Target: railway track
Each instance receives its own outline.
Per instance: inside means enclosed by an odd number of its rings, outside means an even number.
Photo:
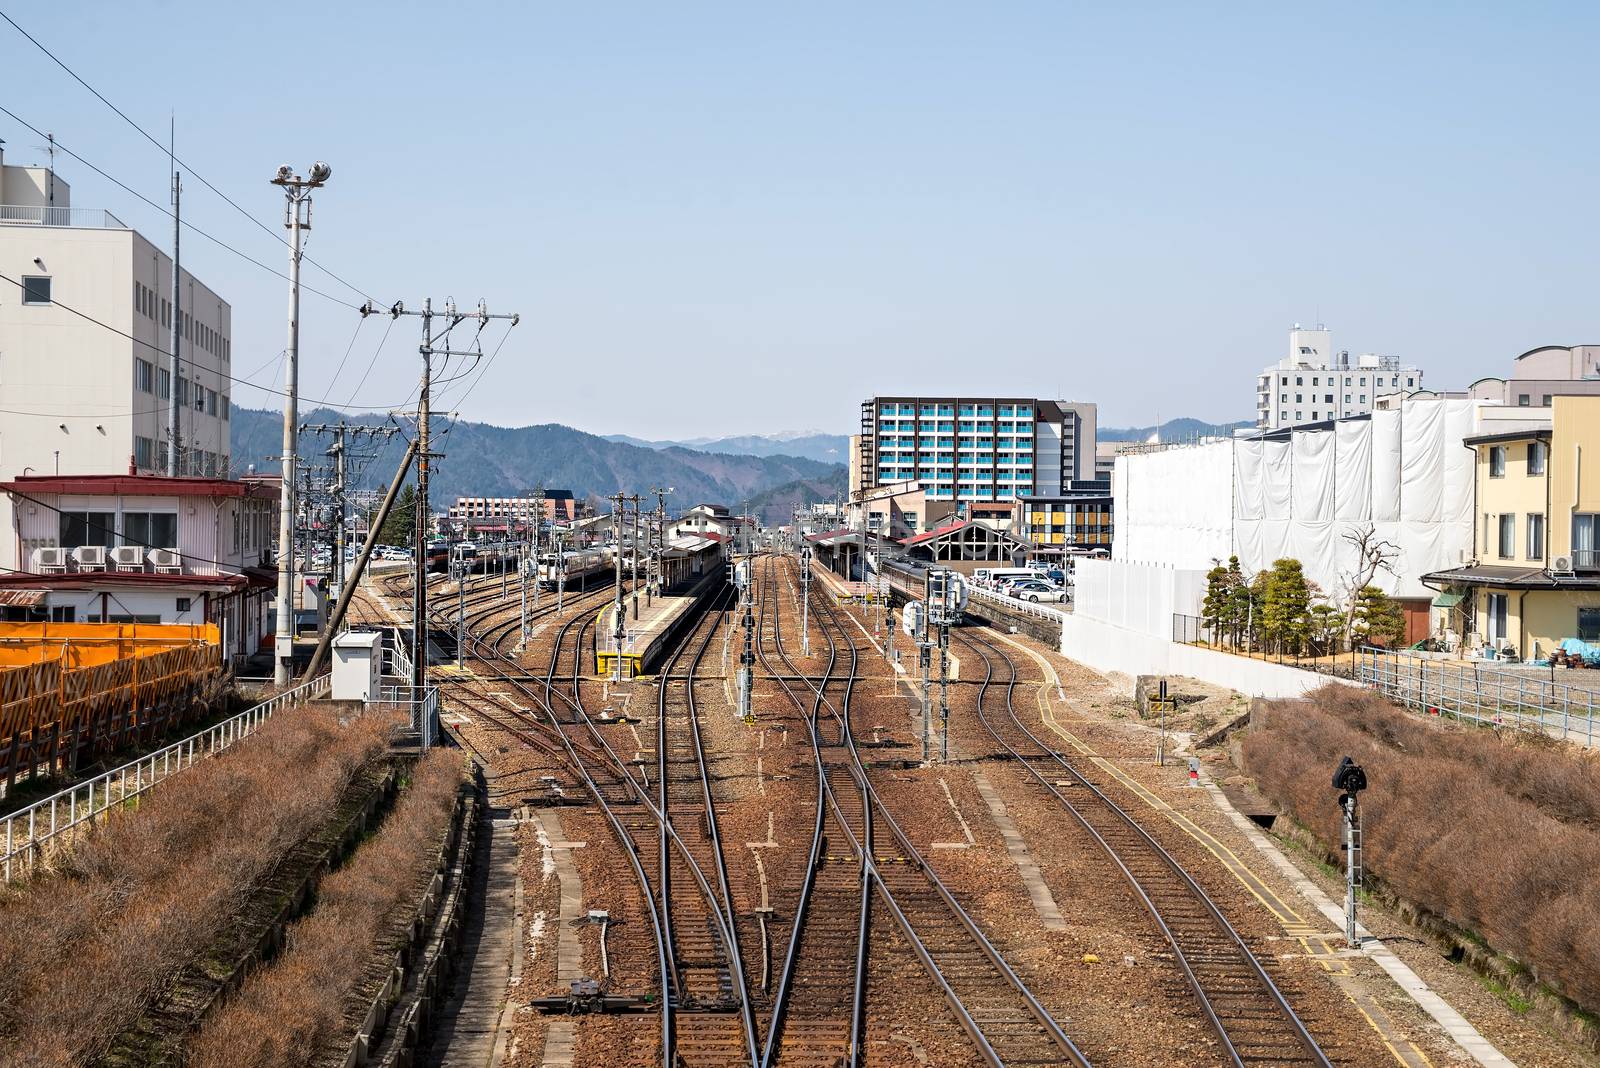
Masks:
[[[876,792],[855,743],[849,700],[859,673],[854,641],[825,596],[814,599],[817,620],[832,650],[842,644],[851,651],[850,670],[837,702],[826,695],[826,679],[806,682],[816,699],[809,730],[819,791],[860,863],[861,895],[855,981],[860,984],[872,931],[870,907],[875,896],[893,919],[982,1059],[992,1066],[1036,1064],[1089,1066],[1085,1057],[927,863]],[[864,1057],[864,1010],[852,1005],[851,1041],[841,1062],[854,1068]],[[791,943],[798,949],[808,942],[807,926],[816,918],[815,902],[808,900],[796,916]],[[801,674],[785,653],[774,600],[774,647],[789,676]],[[793,1005],[781,1000],[774,1007],[772,1032],[782,1034]],[[821,842],[814,836],[806,880],[815,893]],[[787,681],[779,681],[800,708],[805,704]],[[781,1042],[765,1063],[783,1062]],[[767,558],[767,585],[772,588],[773,559]],[[786,963],[786,969],[800,964],[797,950]],[[826,821],[819,818],[817,834],[825,839]]]
[[[964,627],[959,639],[976,653],[985,667],[977,698],[977,716],[984,729],[1055,801],[1083,827],[1120,870],[1170,946],[1177,965],[1220,1042],[1225,1062],[1242,1068],[1255,1065],[1308,1065],[1331,1068],[1329,1060],[1245,941],[1191,875],[1100,786],[1031,731],[1018,716],[1013,703],[1019,676],[1015,660],[995,642]]]

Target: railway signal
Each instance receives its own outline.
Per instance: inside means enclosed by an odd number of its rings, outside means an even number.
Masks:
[[[1346,942],[1352,948],[1359,948],[1361,943],[1356,927],[1356,891],[1362,882],[1363,872],[1362,849],[1362,832],[1358,807],[1358,794],[1368,786],[1365,772],[1350,756],[1344,756],[1332,779],[1333,788],[1340,791],[1338,803],[1344,816],[1346,864]]]

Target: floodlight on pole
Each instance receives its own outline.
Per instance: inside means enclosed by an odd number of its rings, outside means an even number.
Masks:
[[[285,404],[282,439],[282,479],[280,487],[278,599],[274,647],[274,683],[280,687],[287,686],[293,676],[294,618],[293,614],[295,485],[297,474],[298,389],[300,270],[302,255],[302,232],[311,229],[311,190],[322,186],[331,176],[331,167],[320,161],[312,166],[309,178],[300,178],[287,163],[279,167],[270,181],[285,190],[285,227],[290,230],[289,265],[288,327],[285,367]],[[175,395],[178,383],[174,379],[172,387]],[[169,448],[176,449],[178,443],[174,440]]]

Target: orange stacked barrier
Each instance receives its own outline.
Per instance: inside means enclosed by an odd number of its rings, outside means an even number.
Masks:
[[[4,767],[8,791],[18,774],[74,772],[82,761],[157,738],[170,728],[203,714],[217,695],[224,678],[219,652],[219,629],[211,625],[108,624],[0,624],[0,766]]]

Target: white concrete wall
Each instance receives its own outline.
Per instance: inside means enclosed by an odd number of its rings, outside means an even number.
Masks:
[[[1297,697],[1335,680],[1328,676],[1179,643],[1081,616],[1068,614],[1062,624],[1062,655],[1102,673],[1118,673],[1132,677],[1139,675],[1175,675],[1198,679],[1251,696],[1271,699]]]
[[[171,300],[171,260],[133,230],[88,226],[0,225],[0,271],[13,278],[42,275],[51,278],[52,300],[138,339],[134,342],[56,305],[23,305],[19,288],[6,284],[0,295],[0,477],[34,474],[126,474],[135,456],[137,438],[152,442],[148,471],[156,470],[157,443],[166,439],[167,403],[154,386],[149,393],[138,388],[134,372],[136,358],[148,361],[161,371],[171,332],[160,320],[160,300]],[[185,271],[182,281],[187,312],[214,337],[209,351],[196,341],[198,330],[181,343],[187,374],[205,389],[199,411],[192,400],[179,419],[185,444],[221,460],[229,455],[229,420],[222,418],[225,397],[231,399],[224,343],[231,333],[231,308]],[[136,283],[156,293],[153,319],[138,306]]]

